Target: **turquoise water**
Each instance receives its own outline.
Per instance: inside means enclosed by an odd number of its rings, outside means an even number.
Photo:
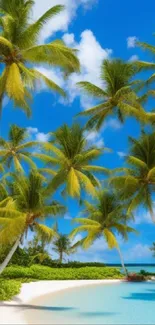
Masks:
[[[144,283],[121,283],[98,285],[88,286],[80,288],[76,288],[64,291],[41,298],[36,302],[35,310],[31,309],[28,320],[29,324],[97,324],[134,325],[155,324],[155,283],[151,282]]]

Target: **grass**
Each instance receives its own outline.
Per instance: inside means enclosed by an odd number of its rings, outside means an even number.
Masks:
[[[20,292],[21,285],[24,283],[41,280],[80,280],[89,279],[87,280],[94,279],[120,279],[124,276],[121,274],[119,269],[112,267],[92,267],[70,268],[69,269],[63,268],[52,268],[44,266],[38,265],[33,265],[30,267],[14,266],[10,266],[6,268],[0,277],[0,301],[10,300],[16,295]]]

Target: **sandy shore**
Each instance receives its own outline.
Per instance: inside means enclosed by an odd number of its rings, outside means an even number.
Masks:
[[[0,302],[0,324],[20,324],[24,325],[27,324],[23,312],[25,316],[25,310],[28,314],[30,309],[32,311],[34,305],[30,302],[44,295],[60,291],[66,289],[88,285],[101,284],[120,282],[122,280],[76,280],[72,281],[41,281],[23,284],[19,295],[15,297],[12,301],[8,302]]]

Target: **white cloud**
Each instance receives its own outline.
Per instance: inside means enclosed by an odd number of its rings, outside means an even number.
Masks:
[[[38,132],[36,135],[36,140],[40,142],[47,142],[49,139],[49,134],[47,134],[40,132],[42,133]]]
[[[64,219],[67,220],[71,220],[72,218],[67,212],[64,216]]]
[[[127,39],[127,46],[128,48],[132,48],[136,47],[136,43],[138,40],[139,39],[135,36],[129,36]]]
[[[110,118],[109,120],[104,123],[103,130],[106,130],[110,128],[110,129],[116,131],[114,130],[118,130],[122,128],[122,124],[116,119],[114,118]]]
[[[102,135],[101,136],[100,132],[93,131],[91,132],[86,131],[85,134],[86,137],[89,143],[89,144],[97,146],[99,148],[104,147],[104,141]]]
[[[106,49],[102,48],[100,44],[91,30],[86,30],[81,33],[80,43],[76,43],[76,48],[78,51],[77,55],[80,61],[81,67],[81,73],[77,74],[77,73],[72,74],[69,79],[68,82],[69,100],[72,104],[76,96],[80,96],[80,99],[82,108],[86,109],[92,106],[94,103],[93,99],[85,95],[77,88],[76,83],[80,81],[88,81],[97,85],[100,87],[104,87],[100,80],[100,70],[101,64],[103,60],[109,58],[110,54],[112,53],[112,49]],[[67,38],[67,42],[75,39],[74,38],[73,34],[64,34],[63,39]]]
[[[106,252],[107,252],[108,248],[107,244],[103,238],[99,238],[101,239],[97,239],[94,243],[89,249],[85,250],[81,249],[83,248],[78,248],[77,252],[71,256],[71,260],[74,260],[84,262],[107,262],[104,260],[103,253]],[[75,242],[81,239],[82,239],[81,235],[77,235],[80,236],[77,238],[76,236],[76,240]]]
[[[128,155],[124,152],[120,151],[118,151],[117,154],[120,158],[123,158]]]
[[[145,210],[142,212],[136,212],[135,215],[134,219],[135,217],[134,223],[138,225],[139,224],[152,224],[152,222],[151,215],[149,211],[145,211]],[[154,209],[154,216],[155,214],[155,207]]]
[[[47,142],[49,139],[49,134],[46,134],[42,132],[39,132],[38,128],[28,127],[27,126],[27,131],[29,135],[29,137],[33,139],[34,140],[42,142]]]
[[[81,67],[81,73],[73,73],[68,79],[64,81],[63,76],[59,69],[48,69],[45,67],[36,67],[37,70],[42,73],[57,84],[68,92],[68,99],[64,101],[61,97],[60,102],[67,105],[72,103],[77,96],[79,96],[81,105],[82,108],[86,109],[94,105],[95,103],[94,99],[86,95],[78,89],[76,83],[80,81],[88,81],[97,85],[101,87],[104,87],[100,80],[100,70],[101,64],[103,60],[109,58],[112,51],[111,49],[105,49],[101,47],[95,36],[91,30],[86,30],[81,33],[80,43],[76,43],[74,34],[67,33],[63,35],[63,39],[68,46],[74,46],[78,50],[77,55],[80,61]],[[47,87],[41,83],[37,88],[39,92],[43,87],[43,85],[45,89]]]
[[[129,60],[129,62],[132,62],[140,60],[139,59],[138,55],[132,55]]]
[[[45,11],[49,9],[53,6],[61,4],[65,6],[65,9],[59,14],[49,21],[46,25],[43,31],[41,36],[41,40],[45,40],[56,32],[59,31],[63,31],[63,32],[67,31],[69,26],[72,22],[76,15],[77,9],[81,6],[85,8],[86,9],[92,6],[96,1],[96,0],[44,0],[46,1],[35,0],[35,4],[33,12],[33,17],[34,19],[38,19]]]
[[[124,256],[126,259],[126,260],[130,261],[134,261],[139,259],[143,259],[147,257],[151,257],[151,253],[150,248],[147,244],[143,244],[139,243],[129,249]]]
[[[64,34],[62,38],[63,40],[67,46],[74,46],[75,44],[75,37],[73,33],[69,33],[71,34],[67,33],[65,34]]]

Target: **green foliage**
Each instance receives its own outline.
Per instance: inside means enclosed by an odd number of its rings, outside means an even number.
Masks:
[[[155,192],[155,132],[151,133],[145,133],[143,132],[139,139],[130,138],[130,142],[129,155],[126,160],[128,168],[123,168],[118,170],[119,175],[113,177],[110,181],[110,185],[113,185],[117,191],[120,195],[122,199],[126,201],[128,205],[128,212],[129,214],[141,205],[146,209],[150,211],[153,221],[155,222],[153,211],[153,196]]]
[[[8,139],[8,141],[0,137],[0,158],[1,158],[0,162],[6,167],[10,169],[13,164],[15,172],[24,172],[22,165],[23,162],[26,162],[32,169],[36,169],[36,166],[32,159],[32,155],[31,150],[39,146],[39,143],[36,141],[26,141],[28,136],[26,128],[22,128],[16,125],[11,125],[9,132]]]
[[[56,132],[52,133],[51,143],[49,144],[45,143],[44,148],[47,154],[36,154],[35,156],[37,157],[53,168],[57,171],[57,173],[48,184],[48,192],[54,191],[61,185],[64,184],[63,195],[67,194],[73,197],[79,198],[83,189],[92,196],[96,196],[96,187],[99,187],[100,184],[98,180],[94,175],[97,172],[104,175],[109,175],[110,171],[106,168],[99,166],[90,165],[96,159],[100,158],[103,153],[104,148],[98,148],[95,146],[91,146],[87,140],[83,129],[77,124],[75,124],[71,127],[65,125],[58,129]],[[51,169],[46,167],[45,171],[45,175],[51,173]]]
[[[1,244],[11,244],[15,242],[19,236],[22,237],[24,233],[27,234],[27,231],[30,230],[36,231],[41,238],[48,241],[57,236],[56,232],[52,229],[38,222],[39,220],[42,221],[47,217],[51,216],[55,216],[64,212],[65,210],[63,206],[56,202],[49,202],[48,198],[45,192],[44,184],[42,178],[37,171],[31,171],[28,177],[19,174],[14,175],[14,181],[11,185],[11,194],[14,199],[10,205],[5,207],[0,207],[0,240]]]
[[[1,32],[0,37],[0,61],[4,67],[0,79],[0,98],[1,110],[2,108],[2,102],[5,95],[12,99],[16,107],[20,107],[29,117],[31,113],[31,110],[29,106],[29,102],[31,98],[31,94],[28,92],[33,90],[39,80],[45,83],[47,87],[53,91],[65,96],[65,93],[61,87],[38,70],[32,67],[32,65],[36,66],[46,64],[61,68],[66,75],[75,71],[79,71],[79,62],[76,56],[76,51],[67,47],[61,40],[56,40],[52,42],[38,45],[40,38],[40,34],[45,24],[64,9],[64,6],[58,5],[51,8],[40,17],[36,22],[32,22],[32,13],[34,4],[34,1],[28,0],[29,1],[9,0],[6,1],[0,0],[0,10],[1,14],[0,21]]]
[[[19,294],[21,286],[21,285],[20,281],[10,280],[8,280],[0,279],[0,301],[7,301],[12,299],[15,295]]]
[[[62,263],[64,256],[64,254],[69,255],[72,253],[76,252],[75,251],[74,247],[72,247],[72,245],[68,235],[58,234],[58,237],[55,241],[54,239],[53,246],[53,250],[59,255],[59,259],[60,263]]]
[[[97,238],[102,236],[105,238],[108,245],[110,249],[114,248],[118,248],[118,245],[115,233],[116,232],[121,235],[124,239],[128,239],[128,233],[133,232],[135,230],[127,225],[127,219],[125,205],[121,204],[119,196],[114,192],[102,191],[98,191],[95,202],[89,203],[88,201],[84,201],[85,207],[82,214],[88,218],[76,218],[72,221],[81,224],[73,230],[70,236],[73,237],[79,232],[86,232],[85,237],[81,240],[81,244],[83,248],[87,248],[91,246]]]
[[[98,87],[89,82],[84,81],[77,84],[86,94],[93,97],[99,101],[99,104],[79,114],[82,116],[90,116],[90,119],[85,126],[89,129],[96,128],[97,130],[101,128],[104,122],[107,117],[112,115],[117,116],[120,122],[124,122],[125,117],[133,116],[140,121],[145,122],[146,120],[146,115],[134,90],[132,79],[136,72],[136,71],[132,63],[126,62],[116,59],[112,60],[104,60],[101,66],[101,81],[104,86],[104,89]]]
[[[71,280],[80,279],[78,280],[87,279],[114,279],[118,278],[118,279],[123,277],[119,269],[111,267],[92,267],[70,268],[52,268],[44,266],[38,265],[32,265],[31,267],[27,268],[28,267],[13,266],[7,267],[3,273],[3,278],[11,279],[26,278],[30,278],[40,280]]]

